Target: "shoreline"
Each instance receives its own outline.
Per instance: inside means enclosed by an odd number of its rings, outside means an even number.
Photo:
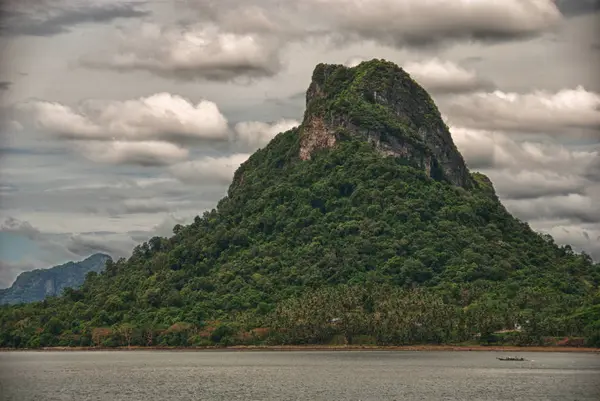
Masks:
[[[595,353],[600,354],[600,348],[547,346],[484,346],[480,345],[466,346],[438,345],[392,346],[373,346],[365,345],[345,346],[323,345],[293,345],[271,346],[240,346],[223,347],[216,346],[204,347],[162,347],[158,346],[146,347],[137,346],[125,347],[49,347],[33,349],[18,349],[0,348],[0,352],[71,352],[126,351],[130,352],[141,351],[167,351],[190,352],[212,352],[216,351],[245,352],[265,351],[276,352],[311,351],[393,351],[404,352],[409,351],[430,352],[434,351],[455,352],[471,351],[476,352],[560,352]]]

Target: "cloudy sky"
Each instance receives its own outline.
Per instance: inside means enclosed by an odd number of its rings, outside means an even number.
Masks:
[[[184,0],[162,1],[72,0],[9,0],[0,3],[0,134],[0,288],[10,285],[19,272],[83,258],[98,251],[126,257],[135,245],[154,235],[169,235],[174,224],[188,222],[222,198],[236,167],[277,133],[297,125],[303,114],[304,96],[314,66],[320,62],[353,65],[365,59],[384,58],[402,66],[433,95],[471,169],[490,175],[507,209],[531,226],[600,259],[600,78],[600,0]]]

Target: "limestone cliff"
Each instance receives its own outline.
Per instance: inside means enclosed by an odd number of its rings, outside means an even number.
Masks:
[[[436,179],[445,179],[457,186],[470,187],[473,183],[465,163],[453,142],[451,135],[437,108],[426,91],[413,80],[404,70],[392,63],[380,60],[372,60],[351,68],[340,65],[319,64],[315,69],[306,98],[306,110],[303,122],[299,129],[300,137],[300,158],[307,161],[317,149],[329,148],[348,136],[359,137],[373,144],[379,152],[386,156],[400,157],[408,160],[424,169],[428,175]]]

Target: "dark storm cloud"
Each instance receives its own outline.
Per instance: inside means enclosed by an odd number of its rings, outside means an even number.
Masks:
[[[93,4],[89,2],[79,2],[69,3],[65,1],[40,1],[33,3],[13,0],[4,2],[0,10],[0,35],[11,36],[52,36],[70,31],[72,27],[85,23],[105,23],[120,18],[137,18],[145,16],[150,13],[139,9],[140,3],[125,2],[123,3]]]

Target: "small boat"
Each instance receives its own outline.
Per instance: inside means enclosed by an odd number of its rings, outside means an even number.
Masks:
[[[525,358],[519,357],[497,357],[498,360],[505,361],[525,361]]]

